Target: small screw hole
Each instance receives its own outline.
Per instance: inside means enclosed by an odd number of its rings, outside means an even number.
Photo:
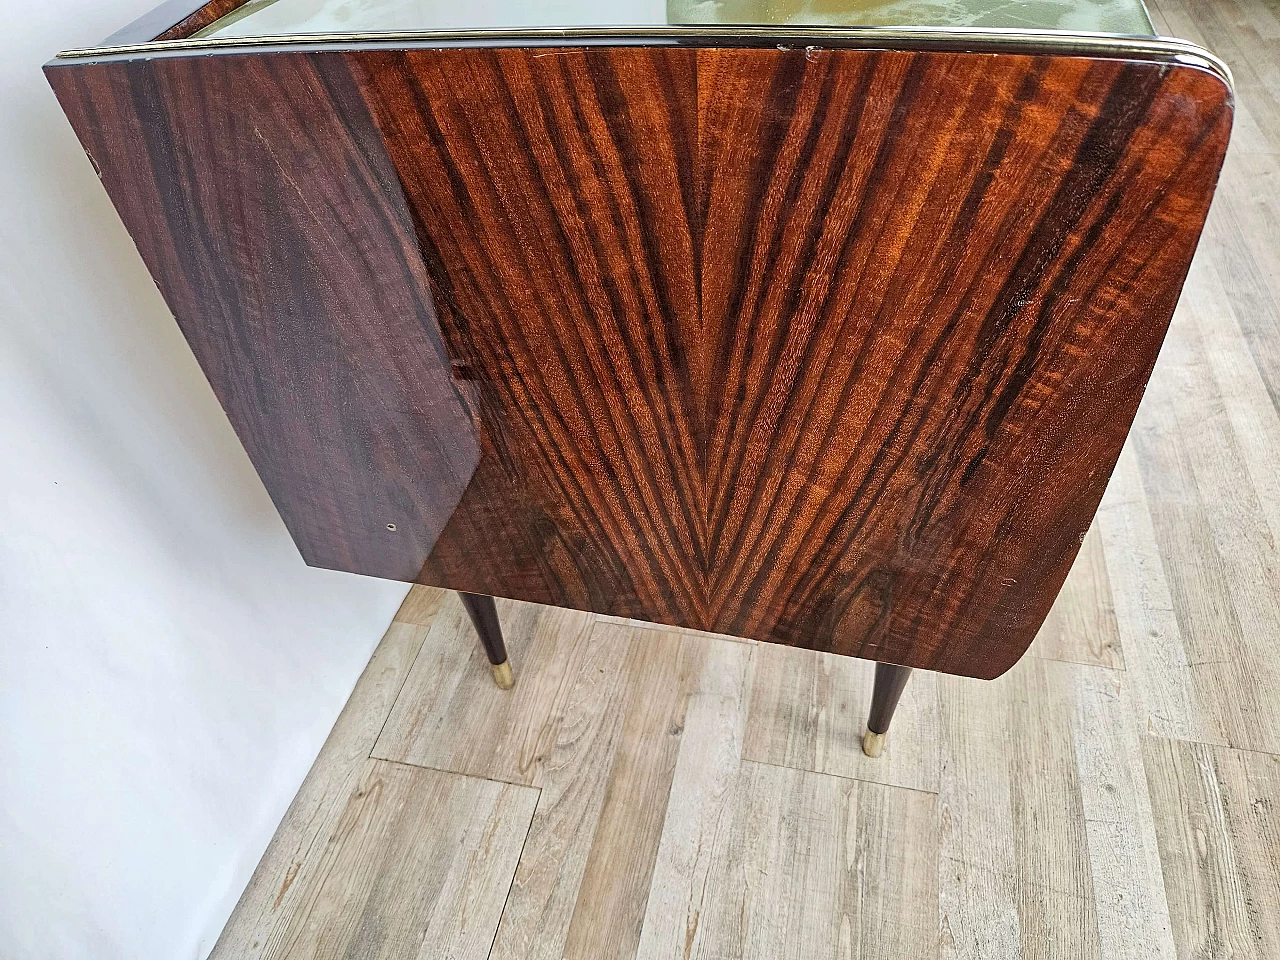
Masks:
[[[386,523],[386,529],[393,532],[397,530],[397,527],[395,523]]]

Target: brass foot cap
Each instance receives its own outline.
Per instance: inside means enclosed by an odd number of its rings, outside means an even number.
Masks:
[[[501,663],[491,665],[494,680],[498,687],[504,690],[510,690],[514,685],[514,675],[509,660]]]
[[[868,730],[865,734],[863,740],[863,751],[868,757],[875,758],[880,757],[883,751],[886,735],[882,733],[878,734]]]

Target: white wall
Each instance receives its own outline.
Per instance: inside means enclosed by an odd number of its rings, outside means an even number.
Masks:
[[[59,49],[98,41],[159,0],[0,0],[0,550],[0,958],[196,958],[205,956],[405,589],[398,585],[305,568],[46,84],[39,66]]]

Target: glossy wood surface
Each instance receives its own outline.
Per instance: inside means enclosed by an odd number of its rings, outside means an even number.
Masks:
[[[911,668],[902,667],[884,663],[877,663],[872,699],[867,726],[869,733],[882,734],[887,732],[898,703],[912,672]]]
[[[299,51],[67,63],[48,72],[66,110],[308,563],[988,677],[1006,670],[1030,644],[1080,546],[1149,376],[1209,203],[1231,124],[1230,94],[1220,77],[1193,66],[1096,58],[891,51],[620,48]]]
[[[459,592],[459,597],[471,620],[490,664],[495,665],[506,663],[508,659],[500,622],[496,610],[496,605],[492,597]]]

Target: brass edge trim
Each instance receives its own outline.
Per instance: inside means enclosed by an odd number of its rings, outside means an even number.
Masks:
[[[437,31],[402,31],[280,35],[259,37],[189,38],[131,44],[68,49],[57,54],[56,60],[189,52],[226,52],[263,47],[306,46],[346,46],[352,44],[442,43],[450,45],[486,43],[510,45],[528,41],[646,41],[652,43],[706,40],[724,42],[739,40],[774,41],[783,46],[834,44],[842,48],[877,47],[899,43],[957,42],[1015,50],[1057,51],[1078,55],[1140,55],[1169,57],[1216,72],[1234,90],[1233,78],[1229,66],[1214,54],[1192,42],[1176,38],[1128,36],[1115,34],[1008,28],[801,27],[746,25],[688,26],[662,25],[645,27],[538,28]]]

